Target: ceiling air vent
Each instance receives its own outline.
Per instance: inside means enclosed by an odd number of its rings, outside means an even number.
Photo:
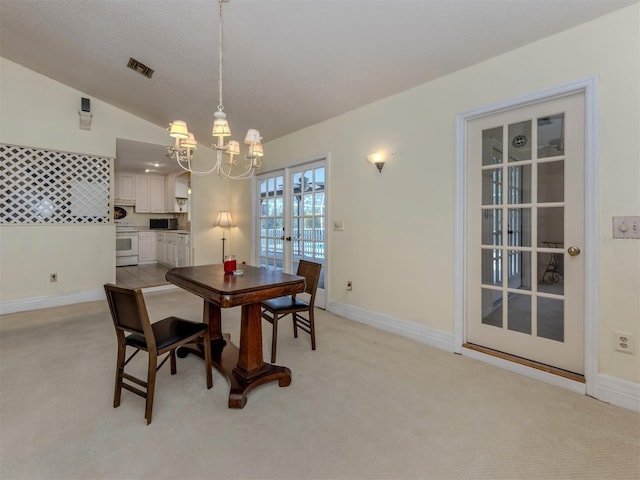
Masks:
[[[154,70],[140,62],[132,58],[130,58],[127,65],[129,68],[146,77],[151,78],[154,72]]]

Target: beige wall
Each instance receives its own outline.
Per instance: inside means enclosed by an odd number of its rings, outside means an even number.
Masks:
[[[231,212],[234,226],[225,230],[225,254],[235,254],[239,262],[245,260],[250,264],[251,234],[251,189],[252,181],[243,180],[237,181],[222,179],[215,175],[192,177],[192,187],[194,199],[192,213],[192,225],[194,256],[193,261],[194,265],[221,263],[222,257],[222,242],[223,232],[221,227],[214,226],[219,211],[226,210]],[[205,160],[213,161],[215,154],[212,150],[207,150]],[[202,155],[205,150],[199,147],[198,154]]]
[[[90,99],[93,118],[90,131],[79,129],[80,98],[89,96],[0,57],[0,142],[47,149],[101,156],[115,157],[116,137],[151,143],[166,143],[166,130],[95,99]],[[86,292],[99,291],[104,283],[115,281],[115,229],[113,225],[91,226],[28,226],[10,225],[0,227],[0,302],[5,302]],[[53,272],[58,273],[58,283],[50,283],[48,275]]]
[[[89,131],[79,129],[80,98],[89,96],[0,57],[0,142],[40,148],[111,157],[115,157],[117,138],[162,145],[171,143],[165,128],[159,127],[91,97],[92,124]],[[115,282],[115,229],[114,225],[92,226],[34,226],[0,225],[0,303],[86,292],[99,292],[105,282]],[[219,210],[230,209],[238,226],[227,231],[227,252],[238,254],[238,259],[250,261],[251,209],[251,182],[231,182],[213,175],[205,177],[194,177],[192,183],[192,220],[194,264],[219,263],[222,251],[222,229],[213,226]],[[215,153],[201,144],[197,155],[205,162],[212,161]],[[53,272],[58,273],[58,282],[50,284],[48,275]]]
[[[640,341],[640,241],[612,240],[611,223],[612,215],[640,215],[640,110],[640,41],[639,29],[640,7],[636,5],[498,57],[265,144],[269,166],[290,164],[328,151],[330,155],[329,184],[330,226],[334,220],[344,221],[344,232],[330,231],[328,300],[452,333],[454,322],[454,125],[456,114],[594,75],[599,76],[600,167],[598,172],[600,225],[598,277],[599,288],[600,372],[634,382],[640,382],[640,364],[638,357],[612,351],[613,330],[631,333]],[[383,147],[395,153],[381,174],[365,160],[366,155]],[[353,280],[353,292],[345,291],[346,280]]]

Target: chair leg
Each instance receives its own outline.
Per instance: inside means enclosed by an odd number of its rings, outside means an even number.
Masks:
[[[293,324],[294,338],[298,338],[298,333],[297,316],[295,312],[293,313],[292,314],[292,320]]]
[[[120,341],[118,342],[117,363],[116,370],[115,383],[114,396],[113,407],[116,408],[120,405],[121,400],[122,384],[122,375],[124,370],[124,366],[126,353],[126,345]]]
[[[316,350],[316,341],[315,330],[314,313],[313,309],[309,309],[309,316],[310,330],[311,338],[312,350]]]
[[[151,424],[152,418],[152,412],[154,396],[156,376],[157,366],[157,352],[149,352],[149,360],[148,364],[147,385],[146,400],[145,413],[145,417],[147,425]]]
[[[211,389],[213,384],[212,375],[212,370],[211,347],[211,343],[209,335],[206,335],[203,339],[203,344],[205,360],[205,364],[207,385],[207,389]]]
[[[177,371],[176,362],[176,355],[175,350],[177,349],[174,349],[170,351],[170,367],[171,375],[175,375]]]
[[[273,318],[272,340],[271,355],[271,363],[275,363],[276,359],[277,339],[278,329],[277,331],[278,323],[278,315],[274,313]]]

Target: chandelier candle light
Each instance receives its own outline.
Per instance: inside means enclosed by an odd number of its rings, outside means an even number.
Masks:
[[[218,0],[219,6],[219,73],[218,84],[219,98],[218,111],[214,113],[214,119],[212,134],[218,141],[211,146],[217,151],[216,163],[208,170],[195,170],[192,163],[197,145],[194,135],[188,131],[187,122],[180,120],[176,120],[169,125],[169,135],[175,139],[174,146],[167,147],[168,155],[175,158],[179,166],[185,170],[195,175],[207,175],[215,172],[221,176],[232,179],[245,179],[253,176],[255,169],[261,167],[263,151],[259,130],[249,129],[243,142],[249,145],[249,152],[244,156],[247,162],[245,170],[236,174],[232,173],[232,168],[238,164],[238,159],[233,157],[240,155],[239,142],[232,140],[225,144],[225,137],[231,137],[231,132],[223,106],[223,45],[224,41],[223,28],[223,4],[230,0]],[[223,154],[229,155],[223,165]]]

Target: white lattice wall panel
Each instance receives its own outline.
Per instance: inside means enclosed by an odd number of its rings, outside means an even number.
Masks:
[[[4,144],[0,144],[0,224],[91,224],[110,223],[110,184],[112,159],[108,158],[54,151]]]

